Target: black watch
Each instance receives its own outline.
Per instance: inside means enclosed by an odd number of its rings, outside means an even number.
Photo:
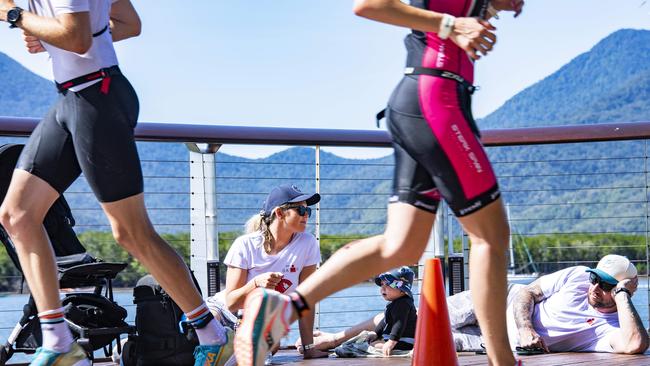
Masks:
[[[614,290],[614,295],[615,297],[618,293],[623,292],[627,293],[630,297],[632,296],[630,290],[624,287],[622,287],[620,288]]]
[[[10,28],[15,28],[19,27],[15,24],[20,21],[22,17],[23,9],[19,7],[14,7],[7,12],[7,20],[10,24]]]

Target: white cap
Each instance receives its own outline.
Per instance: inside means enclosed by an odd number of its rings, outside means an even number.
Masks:
[[[587,272],[592,272],[598,275],[603,280],[611,284],[616,284],[620,281],[626,279],[631,279],[637,277],[637,270],[633,263],[627,258],[623,256],[611,254],[603,257],[598,263],[597,267],[594,269],[588,269]]]

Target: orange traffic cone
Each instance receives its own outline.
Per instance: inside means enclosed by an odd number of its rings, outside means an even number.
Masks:
[[[452,335],[445,294],[444,284],[440,259],[427,259],[425,265],[424,278],[421,286],[419,307],[412,364],[416,366],[459,366],[458,360]]]

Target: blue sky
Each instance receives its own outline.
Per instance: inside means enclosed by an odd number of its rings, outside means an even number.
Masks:
[[[357,129],[374,129],[373,115],[383,106],[400,76],[405,56],[402,39],[408,30],[372,22],[353,15],[351,0],[260,0],[252,1],[196,0],[188,3],[154,0],[132,0],[143,20],[143,33],[140,37],[119,43],[117,47],[123,69],[135,86],[141,101],[141,121],[256,126]],[[494,110],[519,91],[550,74],[615,30],[622,28],[650,29],[650,5],[641,6],[643,0],[529,0],[523,13],[517,20],[506,14],[494,22],[499,39],[494,52],[477,63],[476,83],[482,88],[474,97],[474,115],[481,117]],[[0,50],[35,72],[49,78],[50,72],[46,56],[27,55],[17,32],[2,26],[0,30]],[[278,148],[258,149],[230,147],[222,151],[251,156],[261,156]],[[342,155],[384,155],[390,151],[352,151],[348,149],[330,149]]]

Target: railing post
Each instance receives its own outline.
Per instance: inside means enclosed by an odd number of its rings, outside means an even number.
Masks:
[[[315,150],[315,193],[320,194],[320,145],[316,145]],[[320,202],[316,204],[315,231],[315,235],[320,248],[321,239],[320,228]],[[315,305],[314,329],[320,329],[320,302]]]
[[[442,258],[444,263],[445,252],[444,249],[444,238],[446,203],[442,200],[437,211],[433,229],[425,250],[418,264],[418,278],[423,280],[424,272],[424,264],[426,259],[433,258]]]
[[[448,248],[447,273],[447,292],[449,296],[459,293],[465,290],[467,286],[465,278],[467,273],[466,266],[467,261],[462,252],[458,253],[455,252],[453,238],[453,225],[452,225],[454,216],[447,205],[443,214],[447,222],[447,233],[448,237],[447,244]]]
[[[648,300],[648,319],[650,322],[650,223],[647,221],[650,220],[650,207],[648,206],[649,194],[650,193],[648,183],[648,140],[644,140],[643,151],[643,169],[645,185],[645,255],[646,293],[646,297]]]
[[[470,290],[469,279],[470,274],[469,265],[469,254],[470,250],[468,237],[466,233],[462,230],[461,238],[462,252],[464,260],[464,278],[465,290]]]
[[[186,145],[189,150],[190,174],[190,219],[191,225],[190,236],[191,240],[190,249],[190,265],[197,279],[202,292],[204,296],[211,296],[220,291],[219,256],[217,221],[216,188],[216,172],[215,155],[221,145],[217,144],[205,144],[187,143]]]

